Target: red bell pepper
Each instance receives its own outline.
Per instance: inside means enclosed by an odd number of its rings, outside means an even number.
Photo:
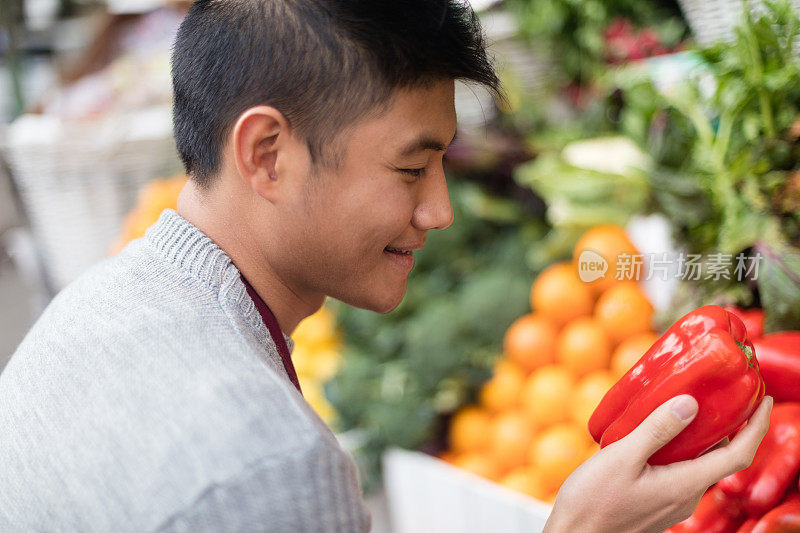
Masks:
[[[748,335],[751,340],[761,337],[764,333],[764,313],[762,309],[744,309],[734,306],[726,306],[724,309],[730,313],[732,313],[739,317],[745,325]]]
[[[744,522],[736,532],[737,533],[751,533],[758,522],[758,518],[749,518]]]
[[[764,394],[764,384],[752,344],[740,319],[717,306],[703,306],[687,314],[667,330],[632,368],[607,392],[590,418],[588,426],[592,437],[604,447],[628,435],[655,409],[670,398],[682,394],[690,394],[698,401],[699,410],[694,420],[670,442],[650,457],[648,461],[651,465],[663,464],[695,458],[740,427],[752,414]]]
[[[782,332],[771,333],[753,341],[758,357],[760,369],[766,385],[767,394],[771,395],[776,402],[783,401],[800,401],[800,331],[786,331]]]
[[[731,498],[739,502],[741,507],[752,517],[759,517],[777,505],[800,471],[800,403],[784,403],[774,405],[770,418],[770,426],[755,455],[750,467],[726,477],[716,485]]]
[[[752,530],[752,533],[800,533],[800,495],[795,494],[787,498],[785,502],[774,508],[767,513],[760,519]]]
[[[741,524],[745,521],[746,515],[735,503],[727,499],[726,495],[715,486],[712,486],[702,497],[695,511],[691,517],[668,529],[663,533],[736,533]]]

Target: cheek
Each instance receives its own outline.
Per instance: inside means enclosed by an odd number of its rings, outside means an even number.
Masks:
[[[353,204],[344,194],[332,194],[323,200],[307,203],[298,209],[293,232],[297,237],[296,245],[300,256],[299,261],[307,268],[312,266],[317,276],[333,277],[339,279],[353,269],[363,271],[358,265],[364,262],[364,251],[366,247],[374,246],[374,240],[368,233],[370,225],[364,222],[363,216],[364,208]]]
[[[325,275],[329,280],[334,278],[343,283],[354,276],[362,280],[373,272],[385,267],[383,249],[387,244],[400,238],[409,228],[415,204],[413,185],[391,176],[382,176],[373,180],[363,181],[359,187],[338,188],[326,187],[303,199],[302,205],[298,207],[294,233],[302,245],[303,262],[308,266],[313,265],[317,275]]]
[[[323,218],[328,220],[328,227],[342,234],[341,239],[349,244],[352,250],[363,250],[380,251],[390,242],[397,239],[410,226],[415,203],[412,186],[402,183],[379,187],[348,196],[331,206],[331,211]]]
[[[411,219],[416,204],[414,184],[401,182],[392,187],[387,187],[377,192],[369,204],[362,205],[359,211],[363,213],[362,218],[366,221],[370,221],[375,228],[384,228],[391,233],[390,238],[394,239],[411,224]]]
[[[398,243],[402,240],[408,241],[407,237],[413,212],[413,202],[399,196],[392,198],[385,198],[372,206],[372,210],[364,215],[360,221],[360,225],[363,245],[370,248],[364,253],[370,253],[379,261],[383,261],[383,249],[391,243]]]

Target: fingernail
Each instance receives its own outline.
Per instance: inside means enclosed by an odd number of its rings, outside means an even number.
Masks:
[[[684,421],[692,417],[697,411],[697,403],[688,397],[681,397],[672,404],[671,410],[680,420]]]

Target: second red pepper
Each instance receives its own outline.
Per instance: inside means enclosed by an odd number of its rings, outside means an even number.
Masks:
[[[772,396],[776,402],[783,401],[800,401],[800,331],[786,331],[768,334],[753,341],[758,355],[760,369],[766,385],[767,393]]]
[[[713,485],[703,496],[691,517],[667,529],[664,533],[735,533],[747,517],[736,504],[728,499],[724,493]]]
[[[748,519],[740,528],[736,533],[800,533],[800,495],[794,494],[788,498],[782,503],[768,512],[761,519]]]
[[[771,413],[769,429],[761,443],[750,466],[746,469],[735,473],[719,481],[717,486],[731,498],[739,502],[741,507],[752,517],[758,517],[770,510],[779,502],[800,471],[800,404],[796,403],[775,404]]]

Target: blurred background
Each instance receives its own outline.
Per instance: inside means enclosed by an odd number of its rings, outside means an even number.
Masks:
[[[800,329],[800,77],[797,48],[800,3],[727,0],[473,0],[509,98],[499,103],[479,87],[457,84],[458,138],[445,157],[455,218],[452,228],[432,234],[417,258],[403,303],[386,316],[331,302],[297,328],[294,359],[306,398],[356,456],[362,485],[375,511],[375,531],[530,531],[542,526],[558,489],[571,471],[596,450],[585,424],[601,397],[645,352],[667,326],[693,308],[712,303],[757,313],[765,332]],[[185,180],[171,137],[169,55],[172,39],[189,3],[165,0],[2,0],[0,38],[0,370],[53,296],[94,263],[117,253],[174,205]],[[593,261],[603,270],[597,280],[587,268]]]
[[[22,337],[54,295],[89,266],[108,255],[114,240],[120,236],[124,216],[135,204],[138,193],[152,179],[169,176],[181,170],[171,139],[169,59],[170,43],[189,3],[140,0],[85,1],[59,0],[9,0],[2,3],[0,38],[2,73],[0,80],[0,152],[0,314],[0,366],[4,364]]]

